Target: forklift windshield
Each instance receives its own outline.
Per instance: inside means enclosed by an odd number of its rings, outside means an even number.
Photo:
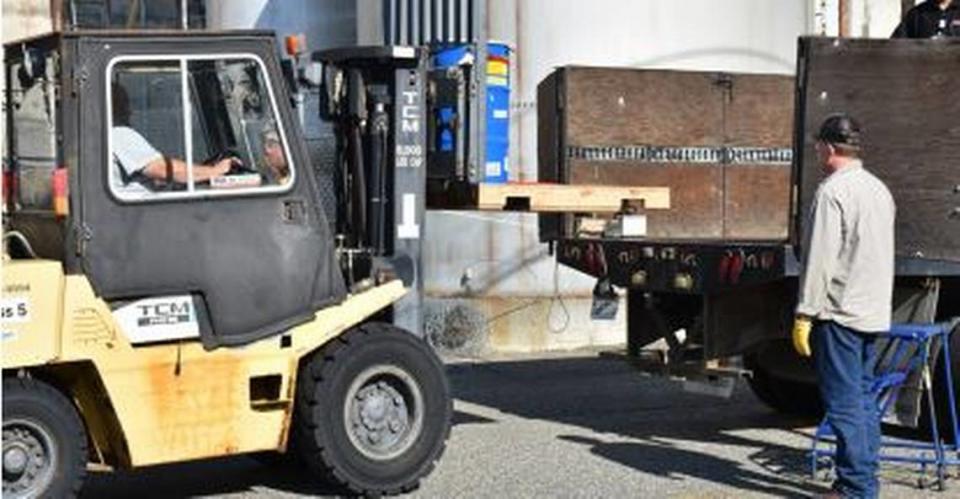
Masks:
[[[117,58],[109,67],[109,175],[111,190],[118,199],[129,201],[175,196],[188,196],[202,190],[204,195],[286,189],[292,180],[289,149],[277,116],[275,99],[260,62],[253,56],[218,57],[194,56],[185,57],[146,56]]]

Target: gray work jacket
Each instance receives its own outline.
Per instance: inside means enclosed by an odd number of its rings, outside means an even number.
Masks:
[[[890,329],[894,267],[894,232],[895,204],[889,191],[880,180],[857,163],[846,167],[834,173],[821,182],[815,195],[805,232],[803,247],[803,269],[800,280],[799,299],[796,313],[821,320],[830,320],[860,332],[882,332]]]

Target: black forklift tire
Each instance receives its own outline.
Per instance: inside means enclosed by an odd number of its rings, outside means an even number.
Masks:
[[[3,498],[21,498],[46,497],[67,498],[74,497],[79,493],[86,475],[87,455],[87,438],[84,426],[72,402],[54,387],[41,381],[29,378],[9,377],[3,379]]]
[[[817,385],[813,383],[806,383],[778,376],[764,368],[760,362],[755,358],[755,354],[746,354],[744,358],[744,366],[753,373],[748,379],[748,383],[756,397],[776,411],[783,414],[813,419],[820,419],[823,415],[823,406]]]
[[[322,479],[345,488],[349,493],[370,496],[397,494],[415,489],[422,478],[429,474],[444,450],[451,429],[452,401],[442,363],[427,343],[411,334],[388,324],[370,323],[358,327],[331,341],[302,364],[299,376],[292,437],[304,463]]]

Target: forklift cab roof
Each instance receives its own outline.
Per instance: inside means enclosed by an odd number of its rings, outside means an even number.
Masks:
[[[107,38],[148,39],[153,40],[169,38],[174,39],[236,38],[255,38],[274,39],[275,33],[269,30],[190,30],[156,29],[151,30],[91,29],[76,30],[51,32],[8,42],[4,44],[5,49],[9,50],[24,44],[31,44],[48,40],[80,38]]]

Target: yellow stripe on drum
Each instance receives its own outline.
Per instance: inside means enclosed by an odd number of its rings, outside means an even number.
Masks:
[[[507,61],[495,60],[488,60],[487,67],[487,74],[490,75],[503,76],[507,76],[509,69]]]

